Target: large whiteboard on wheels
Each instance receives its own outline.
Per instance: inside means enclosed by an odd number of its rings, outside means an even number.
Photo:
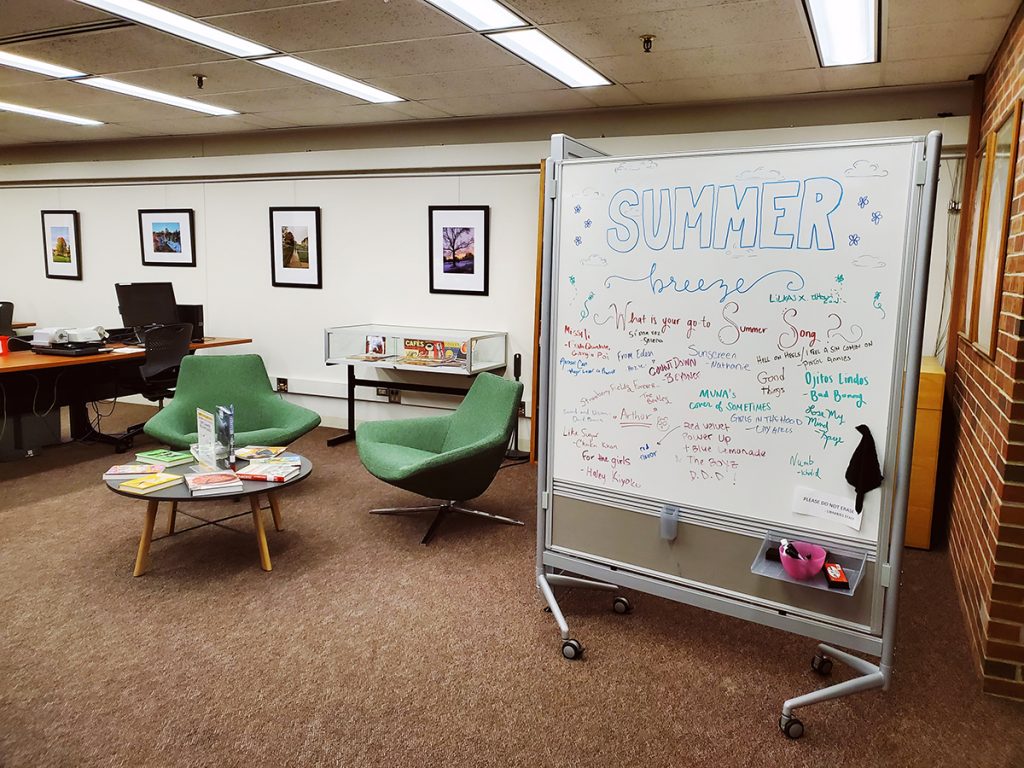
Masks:
[[[886,496],[878,489],[866,494],[861,513],[854,510],[855,493],[844,475],[862,438],[858,425],[869,427],[883,472],[894,463],[892,434],[898,431],[906,289],[916,145],[900,141],[625,159],[586,159],[562,163],[556,214],[552,347],[552,478],[556,492],[598,490],[607,498],[636,497],[701,511],[703,517],[823,533],[876,544]]]

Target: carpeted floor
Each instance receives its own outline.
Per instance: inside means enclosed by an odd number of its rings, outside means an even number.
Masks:
[[[961,766],[1024,767],[1024,705],[981,695],[945,553],[911,551],[906,558],[896,677],[891,689],[804,709],[807,734],[799,743],[786,740],[776,726],[782,699],[823,684],[809,668],[813,641],[640,594],[630,594],[634,613],[615,615],[606,594],[570,591],[562,602],[575,636],[588,647],[584,661],[566,662],[560,655],[557,629],[534,590],[534,473],[528,465],[504,470],[477,506],[529,521],[524,529],[451,519],[428,548],[418,544],[428,519],[370,517],[368,508],[416,501],[363,472],[352,443],[328,449],[321,428],[294,445],[316,464],[312,478],[282,494],[285,531],[268,531],[274,571],[260,571],[251,523],[247,518],[154,542],[147,575],[131,576],[145,503],[106,491],[99,475],[119,458],[103,446],[69,445],[49,449],[40,457],[0,467],[0,764],[6,768],[57,766],[639,766]],[[184,506],[184,512],[225,515],[240,509],[229,502]],[[111,425],[139,420],[140,408],[120,405]]]

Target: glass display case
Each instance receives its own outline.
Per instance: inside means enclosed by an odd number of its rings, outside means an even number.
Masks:
[[[339,326],[325,329],[325,362],[329,365],[359,365],[396,370],[472,375],[505,367],[507,360],[507,334],[503,332],[432,328],[370,324]]]

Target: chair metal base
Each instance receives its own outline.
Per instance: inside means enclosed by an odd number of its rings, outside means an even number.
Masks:
[[[524,522],[507,517],[468,508],[461,506],[457,501],[449,501],[444,503],[415,507],[401,507],[372,509],[370,514],[391,515],[415,514],[434,510],[436,514],[420,543],[425,545],[429,543],[445,516],[452,513],[484,518],[502,524],[523,526]]]

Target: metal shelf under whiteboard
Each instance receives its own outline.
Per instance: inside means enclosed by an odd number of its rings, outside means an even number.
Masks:
[[[783,537],[795,540],[795,536],[768,531],[765,536],[750,569],[754,574],[794,584],[803,587],[827,591],[838,596],[852,597],[861,581],[865,571],[867,557],[865,553],[852,550],[842,551],[835,548],[829,548],[829,560],[842,566],[847,576],[850,586],[849,590],[835,589],[830,588],[823,571],[806,580],[799,580],[790,576],[779,561],[766,560],[765,554],[772,546],[777,550]]]

